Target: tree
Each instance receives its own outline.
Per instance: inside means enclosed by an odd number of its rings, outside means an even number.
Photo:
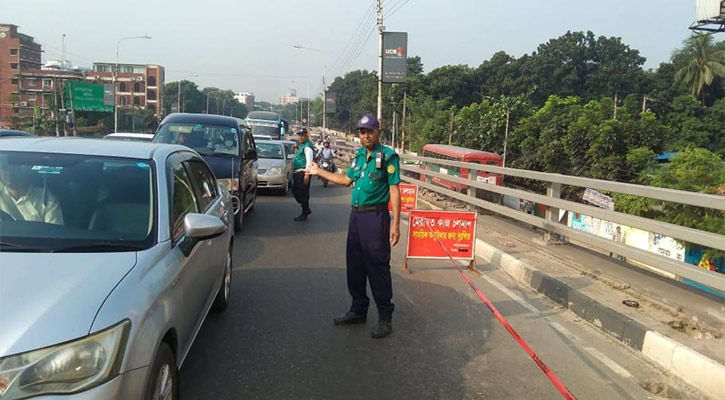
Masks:
[[[645,76],[641,68],[646,59],[640,56],[638,51],[631,49],[621,42],[620,38],[595,37],[593,32],[568,32],[564,35],[539,46],[536,52],[527,57],[521,68],[521,74],[526,84],[537,88],[533,98],[535,103],[541,104],[551,95],[579,97],[586,101],[614,95],[616,93],[640,93]]]
[[[689,88],[692,95],[700,100],[703,105],[705,104],[705,94],[704,89],[712,84],[716,78],[725,78],[725,49],[720,45],[713,44],[713,37],[711,33],[702,34],[698,33],[683,41],[683,48],[675,52],[673,59],[681,58],[687,63],[678,69],[674,78],[676,82]]]
[[[638,179],[644,184],[654,186],[694,192],[713,194],[720,194],[725,193],[725,166],[721,157],[703,148],[689,147],[672,158],[668,164],[661,165],[656,168],[646,168]],[[633,208],[631,200],[623,204],[631,208],[622,210],[637,215],[645,215],[675,224],[725,235],[725,211],[651,200],[649,207],[642,207],[641,202]]]

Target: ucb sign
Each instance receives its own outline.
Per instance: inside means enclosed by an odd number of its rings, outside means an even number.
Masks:
[[[383,50],[382,81],[386,83],[402,83],[406,81],[407,63],[407,33],[403,32],[383,32]]]

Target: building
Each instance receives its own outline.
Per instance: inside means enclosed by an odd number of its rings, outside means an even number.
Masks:
[[[290,89],[290,90],[286,96],[282,96],[280,99],[280,105],[285,106],[289,104],[296,104],[300,103],[301,98],[297,96],[297,93],[295,89]]]
[[[254,111],[255,97],[253,93],[243,92],[239,92],[241,93],[237,93],[234,97],[239,103],[244,104],[245,104],[249,112],[250,111]]]
[[[138,107],[153,111],[159,118],[163,117],[163,101],[165,76],[164,67],[157,65],[129,64],[118,64],[119,73],[116,79],[116,103],[120,110]],[[95,62],[91,71],[86,72],[85,80],[90,83],[103,84],[113,83],[116,69],[116,63],[109,63]]]
[[[34,42],[34,38],[18,32],[18,26],[9,24],[0,24],[0,127],[9,126],[8,118],[22,116],[28,106],[32,115],[34,105],[27,99],[22,99],[20,91],[22,84],[20,74],[27,70],[41,70],[41,45]]]
[[[50,62],[43,66],[41,58],[42,52],[41,45],[35,42],[33,37],[20,33],[16,25],[8,24],[0,24],[0,127],[7,127],[14,118],[32,118],[36,113],[36,105],[44,117],[61,117],[52,113],[54,108],[63,109],[64,97],[64,84],[69,81],[81,81],[100,84],[114,82],[115,63],[93,63],[93,70],[84,72],[79,69],[68,70],[69,63]],[[158,65],[119,64],[119,73],[117,79],[117,104],[120,111],[135,106],[151,110],[161,119],[163,108],[164,68]]]

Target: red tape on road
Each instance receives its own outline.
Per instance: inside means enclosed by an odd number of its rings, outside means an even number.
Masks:
[[[483,293],[460,267],[460,266],[450,254],[440,240],[434,236],[436,241],[446,254],[458,271],[475,292],[479,298],[487,307],[497,319],[544,373],[551,382],[562,395],[566,399],[571,399],[576,400],[576,398],[569,390],[527,344],[501,314],[493,304]],[[433,230],[429,223],[425,224],[432,233]]]

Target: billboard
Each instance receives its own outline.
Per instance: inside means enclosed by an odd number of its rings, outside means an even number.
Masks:
[[[718,19],[722,19],[721,0],[696,0],[695,8],[696,16],[696,21],[709,21]]]
[[[407,32],[383,32],[383,52],[382,75],[382,81],[385,83],[403,83],[406,81],[407,67]]]
[[[65,86],[66,96],[66,108],[78,111],[88,111],[111,112],[115,111],[113,105],[106,105],[105,101],[107,94],[104,85],[81,82],[70,82]]]
[[[326,102],[326,106],[325,113],[328,114],[332,114],[336,112],[337,97],[336,92],[326,92],[325,95]]]
[[[475,254],[476,212],[462,212],[419,210],[411,210],[409,216],[408,240],[406,258],[424,258],[441,259],[448,258],[448,253],[453,259],[473,260]]]

